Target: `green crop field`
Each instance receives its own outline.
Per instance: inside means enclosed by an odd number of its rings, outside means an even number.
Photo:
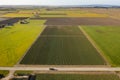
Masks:
[[[34,17],[35,13],[38,13],[40,17],[108,17],[108,15],[106,14],[100,14],[86,11],[78,9],[79,10],[71,10],[67,9],[69,10],[20,10],[17,12],[5,13],[7,14],[0,15],[0,17]]]
[[[79,11],[59,11],[61,12],[55,11],[57,12],[53,11],[49,11],[51,12],[47,11],[45,12],[41,12],[40,17],[98,17],[96,18],[101,17],[108,17],[108,15],[106,14],[100,14],[87,12]],[[52,14],[53,14],[53,15],[52,16]],[[64,15],[63,16],[63,14],[64,14]]]
[[[67,15],[46,15],[42,14],[42,15],[39,16],[41,17],[67,17]]]
[[[20,70],[16,71],[15,70],[14,75],[25,75],[23,74],[28,75],[29,75],[33,73],[33,71],[18,71]]]
[[[83,28],[94,41],[96,44],[104,54],[108,60],[111,64],[113,66],[120,66],[120,26],[90,26],[86,27],[88,26],[83,26]]]
[[[32,14],[28,13],[19,13],[15,12],[17,13],[13,12],[15,13],[8,13],[0,16],[1,17],[12,17],[10,18],[15,17],[33,17],[35,15],[31,13]]]
[[[42,26],[40,26],[41,24],[44,25],[42,24],[46,21],[44,20],[30,20],[30,23],[28,24],[23,24],[17,23],[13,26],[11,26],[0,29],[0,59],[1,63],[0,61],[0,66],[12,66],[18,62],[23,55],[32,44],[40,34],[43,30],[46,27]]]
[[[7,76],[9,73],[9,71],[4,70],[0,70],[0,74],[4,74],[2,75]]]
[[[43,32],[36,42],[34,44],[30,49],[23,59],[21,63],[22,64],[32,64],[49,65],[104,65],[105,63],[105,62],[98,52],[96,50],[91,44],[88,40],[83,34],[79,28],[75,26],[67,27],[63,26],[65,27],[59,26],[60,27],[55,26],[53,27],[48,26]]]
[[[36,80],[120,80],[120,79],[117,75],[113,74],[38,74]]]

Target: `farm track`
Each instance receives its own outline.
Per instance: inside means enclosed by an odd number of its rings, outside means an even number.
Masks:
[[[13,67],[70,67],[68,68],[77,67],[109,67],[111,66],[101,65],[30,65],[24,64],[26,65],[22,64],[19,64]]]
[[[59,71],[46,71],[48,72],[40,71],[33,71],[34,74],[94,74],[92,75],[97,74],[97,75],[102,74],[116,74],[113,72],[102,71],[104,72],[100,71],[102,72],[93,72],[95,71],[89,72],[90,71],[82,72],[77,71],[79,72],[70,71],[68,72],[64,71],[60,72],[61,71],[57,72]]]
[[[56,67],[58,68],[55,67],[57,73],[57,71],[60,72],[58,71],[63,72],[61,71],[65,72],[63,71],[67,72],[71,71],[70,72],[72,71],[73,72],[107,72],[105,71],[109,72],[120,71],[120,67],[71,67],[73,68],[67,67]],[[9,70],[13,71],[15,70],[19,70],[30,71],[28,70],[33,71],[45,71],[43,72],[51,71],[49,68],[51,67],[0,67],[0,70]]]

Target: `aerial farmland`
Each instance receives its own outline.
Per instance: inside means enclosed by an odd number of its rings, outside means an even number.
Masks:
[[[108,8],[104,13],[100,13],[99,10],[105,10],[102,8],[89,8],[50,8],[44,7],[46,8],[24,9],[17,9],[13,11],[4,13],[0,11],[0,68],[0,74],[6,75],[6,77],[12,74],[15,79],[22,75],[31,75],[37,79],[35,80],[55,80],[59,79],[68,80],[120,80],[120,75],[119,71],[120,63],[120,35],[119,36],[120,30],[120,20],[113,15],[114,12],[119,11],[119,8],[113,9],[113,12],[111,8]],[[111,14],[107,14],[111,11],[112,12]]]
[[[104,65],[105,63],[101,56],[96,50],[90,43],[84,35],[79,29],[77,26],[57,26],[47,26],[45,30],[43,31],[41,35],[35,43],[30,49],[26,55],[23,59],[21,63],[24,64],[33,64],[50,65]],[[33,60],[29,62],[28,62],[31,58]],[[31,56],[32,55],[34,56]]]

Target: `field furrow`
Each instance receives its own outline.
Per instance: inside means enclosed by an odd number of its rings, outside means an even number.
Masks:
[[[102,65],[106,64],[102,57],[100,55],[97,51],[88,40],[77,26],[65,27],[58,27],[56,26],[52,27],[48,26],[43,32],[36,42],[34,44],[27,53],[21,62],[21,64],[28,64],[45,65]],[[70,37],[73,36],[75,37]]]

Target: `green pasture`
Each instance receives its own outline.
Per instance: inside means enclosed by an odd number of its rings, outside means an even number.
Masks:
[[[103,54],[107,59],[109,63],[111,63],[112,66],[120,66],[120,26],[84,26],[82,27],[86,32],[93,40],[100,49]]]
[[[30,20],[30,23],[28,24],[23,24],[17,23],[13,25],[15,26],[10,26],[0,29],[0,59],[1,63],[0,61],[0,66],[12,66],[16,64],[26,52],[30,47],[36,39],[44,29],[46,27],[42,26],[40,26],[44,24],[45,20]]]

